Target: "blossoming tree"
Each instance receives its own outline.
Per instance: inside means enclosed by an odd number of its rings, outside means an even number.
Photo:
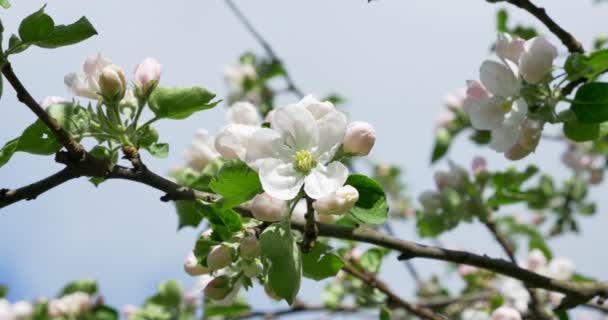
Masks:
[[[58,25],[42,8],[22,20],[17,33],[7,37],[0,45],[1,84],[6,82],[38,119],[0,149],[0,167],[6,164],[17,151],[49,157],[65,166],[60,172],[18,189],[0,189],[0,208],[36,197],[73,179],[88,178],[95,186],[115,178],[150,186],[162,192],[161,201],[174,202],[180,227],[204,228],[184,262],[184,272],[200,278],[196,287],[184,291],[176,281],[164,281],[143,306],[124,306],[121,312],[130,319],[216,319],[273,318],[301,312],[347,313],[391,319],[460,319],[464,320],[569,319],[571,308],[588,308],[607,313],[608,283],[579,274],[571,260],[554,256],[545,239],[578,230],[577,216],[594,214],[596,205],[587,196],[589,188],[602,180],[606,159],[605,123],[608,119],[608,83],[602,82],[602,74],[608,70],[608,40],[598,37],[593,49],[586,52],[579,41],[530,0],[488,0],[510,4],[537,17],[562,44],[526,26],[509,26],[507,11],[498,12],[498,36],[492,48],[495,58],[481,63],[478,80],[466,80],[466,88],[446,101],[447,108],[436,129],[432,163],[446,156],[454,136],[469,130],[472,142],[486,146],[514,161],[527,157],[545,139],[560,139],[567,147],[562,160],[573,171],[573,178],[558,182],[538,167],[490,171],[484,158],[474,158],[470,170],[450,161],[448,170],[435,173],[436,189],[422,192],[412,204],[405,193],[399,167],[376,163],[365,173],[356,171],[354,165],[369,155],[377,137],[371,123],[350,120],[340,108],[342,97],[305,95],[295,83],[272,48],[230,0],[226,3],[267,51],[261,55],[243,53],[237,64],[224,70],[230,93],[226,100],[226,123],[215,135],[199,129],[181,167],[164,177],[145,165],[146,156],[165,158],[170,150],[153,125],[166,119],[185,120],[193,114],[218,106],[222,101],[202,86],[176,87],[161,82],[161,63],[150,57],[138,64],[130,81],[122,68],[100,54],[86,59],[80,72],[67,74],[64,81],[72,97],[33,98],[10,64],[13,55],[24,54],[33,46],[49,49],[72,45],[97,34],[85,16],[72,24]],[[0,319],[118,319],[119,312],[103,302],[94,281],[82,280],[67,284],[56,298],[13,302],[4,299],[7,288],[0,289]],[[419,236],[433,238],[466,222],[480,221],[504,251],[505,259],[416,243],[395,237],[390,223],[400,219],[415,219]],[[404,299],[377,276],[384,258],[395,251],[418,287],[415,299]],[[440,278],[422,279],[410,261],[421,258],[439,260],[456,269],[465,286],[461,289],[445,288]],[[238,294],[254,286],[262,286],[269,297],[286,303],[287,309],[260,312]],[[327,281],[320,306],[297,299],[302,277]],[[535,213],[529,221],[501,212],[502,208],[517,203]],[[283,89],[276,87],[276,80],[282,80],[296,99],[284,106],[274,102]],[[545,136],[542,131],[548,126],[562,126],[563,136]],[[7,0],[0,0],[0,7],[10,8]],[[565,60],[557,53],[568,50]]]

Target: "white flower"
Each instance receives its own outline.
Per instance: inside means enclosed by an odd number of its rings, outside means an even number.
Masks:
[[[531,83],[536,84],[545,79],[547,75],[551,72],[554,60],[557,56],[557,50],[545,37],[535,37],[525,42],[524,50],[519,59],[519,66],[522,77],[527,81]]]
[[[522,318],[520,313],[516,310],[512,308],[506,306],[502,306],[494,311],[492,314],[491,319],[494,320],[521,320]]]
[[[519,63],[520,57],[524,51],[525,40],[518,38],[512,38],[511,34],[505,33],[498,33],[496,44],[496,52],[498,57],[504,60],[509,60],[515,63]]]
[[[553,258],[549,264],[548,269],[548,275],[553,278],[560,280],[568,280],[574,275],[575,271],[575,267],[574,263],[570,260],[566,258]]]
[[[260,115],[256,107],[252,104],[248,102],[235,102],[226,112],[226,122],[230,124],[239,124],[253,126],[258,126],[261,120]]]
[[[12,308],[10,304],[7,300],[3,299],[0,299],[0,319],[3,320],[12,320],[14,316],[13,313]]]
[[[510,149],[505,152],[505,158],[512,160],[518,160],[523,158],[535,150],[537,146],[540,141],[541,136],[543,127],[543,123],[535,120],[530,119],[526,119],[520,126],[520,132],[516,142]]]
[[[531,271],[536,272],[542,271],[547,265],[547,260],[543,252],[538,249],[531,250],[528,254],[526,261],[526,268]]]
[[[96,100],[100,98],[99,93],[101,92],[99,84],[99,77],[103,69],[111,64],[110,60],[104,57],[100,53],[96,56],[87,58],[82,67],[84,74],[69,73],[65,76],[64,81],[71,93],[75,95]]]
[[[214,146],[214,138],[209,135],[207,131],[203,129],[199,129],[196,133],[195,137],[192,143],[185,156],[185,159],[188,166],[196,170],[202,170],[211,162],[219,158],[220,154],[216,150]]]
[[[343,147],[344,152],[357,156],[367,156],[375,144],[376,136],[375,131],[372,125],[366,122],[360,121],[355,121],[348,124],[344,138]]]
[[[18,301],[12,305],[12,311],[16,320],[26,320],[31,318],[32,317],[33,309],[32,303],[28,301]]]
[[[336,190],[344,184],[348,175],[348,168],[341,163],[332,159],[342,143],[346,128],[346,116],[335,109],[330,102],[323,103],[308,95],[297,103],[278,108],[273,115],[272,129],[262,128],[256,131],[248,142],[246,160],[249,166],[258,171],[264,191],[273,197],[284,200],[290,200],[296,197],[302,186],[308,196],[314,199],[318,199]]]
[[[272,222],[280,221],[284,219],[288,214],[289,209],[287,205],[286,201],[279,199],[273,197],[266,193],[262,193],[255,196],[252,201],[251,206],[251,211],[254,218],[261,221]]]
[[[520,281],[510,278],[501,278],[498,284],[498,290],[502,296],[506,298],[507,302],[520,312],[527,312],[530,299],[529,293]]]
[[[359,194],[356,188],[349,185],[345,185],[337,190],[325,196],[320,198],[313,203],[313,206],[316,212],[321,215],[342,215],[348,212],[355,204],[359,198]]]
[[[233,66],[227,66],[224,70],[224,77],[230,89],[234,91],[238,91],[242,89],[242,85],[246,79],[253,79],[257,78],[257,73],[254,66],[250,64],[240,64]]]
[[[490,315],[487,313],[483,311],[472,309],[465,309],[461,314],[461,319],[464,320],[490,320]]]
[[[190,253],[186,258],[184,262],[184,271],[188,274],[192,276],[196,276],[206,274],[210,272],[210,270],[200,264],[199,264],[198,260],[192,251]]]

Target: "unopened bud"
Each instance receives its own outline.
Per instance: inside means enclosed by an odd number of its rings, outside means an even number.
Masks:
[[[266,193],[262,193],[255,196],[252,201],[251,206],[251,211],[254,217],[259,220],[269,222],[275,222],[283,220],[287,216],[288,212],[288,207],[286,201],[274,198]]]
[[[478,156],[473,159],[471,167],[472,168],[472,172],[476,175],[483,173],[487,171],[487,163],[486,159],[480,156]]]
[[[263,270],[263,266],[262,262],[258,259],[256,259],[252,261],[248,261],[242,260],[241,269],[246,276],[250,278],[254,278],[257,277],[262,274]]]
[[[134,77],[135,85],[137,86],[138,92],[146,96],[157,86],[161,76],[161,65],[156,59],[152,58],[145,58],[143,62],[137,65],[134,72]]]
[[[376,134],[374,129],[368,122],[356,121],[350,123],[347,127],[343,144],[343,148],[346,153],[358,156],[367,156],[375,144]]]
[[[250,260],[254,259],[259,256],[261,252],[261,248],[258,240],[255,235],[251,235],[242,239],[240,243],[239,250],[240,255],[243,259]]]
[[[214,271],[226,267],[232,263],[235,257],[234,250],[233,248],[223,245],[220,245],[213,247],[207,257],[207,264],[208,268]]]
[[[522,319],[520,313],[516,310],[510,307],[509,307],[504,306],[497,309],[492,313],[491,318],[493,320],[520,320]]]
[[[227,276],[221,276],[214,279],[208,283],[204,290],[205,297],[206,297],[212,300],[222,300],[230,294],[232,290],[232,283],[231,279]]]
[[[312,204],[317,213],[321,215],[342,215],[348,212],[355,204],[359,198],[359,194],[356,188],[349,185],[346,185],[331,193],[317,200]]]
[[[116,65],[111,64],[107,66],[102,69],[99,78],[99,85],[101,94],[108,103],[116,103],[120,101],[124,96],[126,92],[127,88],[127,84],[125,75],[122,69]]]
[[[192,276],[196,276],[206,274],[210,272],[211,271],[207,268],[201,265],[195,255],[191,252],[186,258],[184,264],[184,269],[186,273]]]

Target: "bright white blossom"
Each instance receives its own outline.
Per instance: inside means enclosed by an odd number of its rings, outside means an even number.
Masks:
[[[361,121],[355,121],[348,124],[344,138],[343,147],[344,152],[357,156],[367,156],[375,144],[376,136],[375,130],[371,124]]]
[[[461,314],[461,320],[490,320],[490,315],[487,313],[483,311],[472,309],[465,309]]]
[[[568,280],[574,275],[575,271],[575,267],[574,263],[570,260],[566,258],[559,258],[559,257],[551,260],[548,266],[548,275],[553,278],[560,280]]]
[[[31,319],[33,312],[33,308],[34,310],[32,303],[28,301],[16,301],[12,306],[12,312],[15,320],[26,320]]]
[[[83,292],[73,292],[75,293],[68,294],[56,299],[49,301],[48,308],[48,312],[51,317],[66,316],[77,316],[85,312],[90,309],[93,303],[92,298],[87,294]]]
[[[544,254],[543,252],[538,249],[531,250],[528,254],[526,261],[526,268],[531,271],[533,271],[539,273],[544,270],[547,266],[547,259]]]
[[[226,122],[230,124],[239,124],[253,126],[259,126],[260,122],[261,122],[260,115],[256,107],[252,104],[248,102],[237,102],[228,108],[225,115]]]
[[[279,199],[273,197],[266,193],[262,193],[255,196],[252,201],[251,206],[251,211],[253,216],[257,219],[263,221],[269,222],[273,222],[280,221],[287,217],[289,208],[286,201]]]
[[[84,63],[82,68],[83,70],[83,74],[70,73],[65,76],[64,81],[71,93],[75,95],[92,99],[100,99],[99,93],[101,92],[99,84],[99,78],[103,69],[107,66],[111,64],[110,60],[104,57],[100,53],[96,56],[87,58]]]
[[[240,159],[244,161],[246,156],[248,139],[260,128],[260,115],[256,107],[250,103],[246,102],[237,102],[228,109],[225,117],[228,124],[221,129],[218,133],[215,142],[215,148],[225,159]]]
[[[318,199],[313,203],[313,207],[319,215],[342,215],[348,212],[355,204],[359,198],[359,194],[356,188],[349,185],[345,185],[337,190],[325,196]]]
[[[520,320],[522,319],[521,315],[516,309],[506,306],[502,306],[494,311],[491,316],[491,320]]]
[[[134,82],[137,87],[143,94],[147,94],[154,88],[155,88],[160,80],[162,70],[162,66],[156,59],[152,58],[146,58],[141,63],[136,66],[134,73]]]
[[[506,300],[511,306],[520,312],[525,313],[528,309],[528,304],[530,300],[530,296],[528,291],[520,281],[510,278],[505,277],[501,277],[499,282],[497,286],[499,292]]]
[[[332,160],[342,143],[346,129],[346,117],[329,102],[321,102],[311,96],[307,96],[297,103],[278,108],[274,113],[271,128],[262,128],[256,131],[248,141],[246,160],[249,166],[258,171],[264,191],[273,197],[284,200],[293,199],[303,187],[307,195],[314,199],[318,199],[336,190],[344,184],[348,175],[348,169],[344,164]]]
[[[207,131],[203,129],[199,129],[196,133],[195,137],[190,147],[187,151],[185,157],[186,162],[188,166],[196,170],[202,170],[210,163],[218,159],[220,155],[216,150],[214,146],[214,138],[209,135]]]

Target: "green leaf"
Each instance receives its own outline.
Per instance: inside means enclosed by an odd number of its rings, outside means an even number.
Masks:
[[[321,242],[316,243],[311,252],[302,255],[303,271],[304,276],[318,281],[326,278],[335,276],[344,265],[344,262],[336,254],[329,252],[332,248],[328,245]]]
[[[149,146],[157,142],[158,142],[159,136],[158,131],[152,127],[150,126],[146,126],[141,128],[140,128],[136,131],[135,136],[135,142],[139,147],[143,147],[144,148]]]
[[[90,115],[87,109],[72,103],[57,103],[59,104],[54,104],[48,107],[46,111],[52,117],[65,129],[75,135],[80,135],[88,131],[90,124]]]
[[[194,201],[187,201],[175,201],[176,210],[179,218],[178,226],[178,230],[184,227],[189,226],[196,228],[199,225],[203,218],[203,216],[196,208]]]
[[[579,78],[594,79],[601,74],[608,71],[608,49],[604,49],[586,54],[578,53],[574,53],[569,56],[564,64],[564,68],[568,75],[568,78],[572,81],[579,79]]]
[[[166,308],[176,308],[180,305],[182,294],[182,290],[181,286],[177,281],[173,280],[170,280],[163,282],[159,285],[157,294],[146,301],[146,304],[153,304],[165,307]]]
[[[11,3],[7,0],[0,0],[0,6],[4,8],[5,9],[9,9],[11,7]]]
[[[433,148],[431,159],[431,164],[442,158],[447,152],[452,141],[452,136],[448,130],[444,128],[440,128],[436,133],[435,144]]]
[[[508,14],[507,10],[503,9],[500,9],[497,13],[496,21],[497,23],[496,27],[498,32],[508,32],[508,28],[507,24],[508,20]]]
[[[76,292],[81,292],[86,293],[92,295],[96,294],[98,290],[96,281],[91,279],[84,279],[82,280],[76,281],[69,283],[61,290],[60,295],[61,296],[67,295]]]
[[[224,163],[216,178],[211,181],[209,185],[214,192],[222,196],[221,204],[222,208],[232,208],[253,198],[254,196],[262,191],[262,187],[257,173],[250,168],[243,162],[237,159],[233,159]]]
[[[6,286],[2,285],[0,285],[0,299],[6,298],[4,297],[6,296],[8,292],[8,288]]]
[[[19,138],[14,138],[16,139],[11,140],[4,145],[0,151],[0,167],[4,166],[12,157],[15,152],[17,151],[19,142]]]
[[[575,100],[572,104],[571,109],[575,114],[579,122],[588,124],[599,123],[606,121],[608,121],[608,83],[593,82],[585,84],[578,89],[575,96]]]
[[[390,320],[391,318],[391,312],[389,308],[385,306],[382,306],[380,310],[379,320]]]
[[[227,317],[231,318],[236,317],[247,314],[251,311],[251,307],[247,303],[238,301],[227,306],[214,304],[206,302],[204,306],[204,315],[205,319],[210,319],[219,316]]]
[[[371,248],[362,254],[359,261],[360,265],[368,271],[374,273],[378,272],[382,263],[384,257],[387,251],[379,248]]]
[[[54,22],[52,18],[43,12],[46,5],[34,13],[25,18],[21,23],[19,27],[19,34],[23,42],[34,42],[46,39],[50,35],[53,30],[54,26]]]
[[[35,123],[26,128],[19,139],[18,151],[21,151],[39,155],[51,155],[61,149],[61,145],[57,141],[55,137],[44,123],[38,120]]]
[[[385,193],[381,186],[374,180],[364,175],[355,174],[350,176],[349,177],[345,184],[350,185],[357,189],[359,193],[359,198],[355,205],[355,207],[350,210],[350,214],[356,219],[365,223],[376,224],[381,224],[385,222],[388,217],[389,208],[387,202]]]
[[[581,142],[594,140],[599,137],[600,131],[600,124],[590,124],[580,123],[577,121],[572,121],[564,123],[563,130],[565,136],[574,141]]]
[[[223,240],[229,240],[235,232],[241,231],[242,226],[241,216],[232,209],[220,209],[217,205],[204,202],[199,200],[195,204],[197,210],[199,210],[209,222],[213,230],[217,232]]]
[[[167,158],[169,153],[169,145],[166,143],[153,143],[145,148],[149,153],[155,157],[160,158]]]
[[[270,225],[260,236],[260,242],[263,255],[269,264],[268,277],[268,283],[273,291],[280,297],[284,299],[291,305],[294,301],[300,288],[301,279],[303,270],[301,253],[292,235],[288,221]]]
[[[119,316],[118,312],[114,309],[108,306],[104,305],[96,305],[91,309],[92,317],[95,320],[118,320]]]
[[[149,106],[158,118],[183,119],[198,111],[212,108],[221,101],[211,101],[216,95],[201,87],[158,87],[151,93],[149,100]]]
[[[75,44],[85,40],[97,34],[97,32],[85,16],[73,23],[68,25],[59,25],[55,26],[52,32],[44,39],[42,39],[34,43],[37,46],[44,48],[56,48]]]

